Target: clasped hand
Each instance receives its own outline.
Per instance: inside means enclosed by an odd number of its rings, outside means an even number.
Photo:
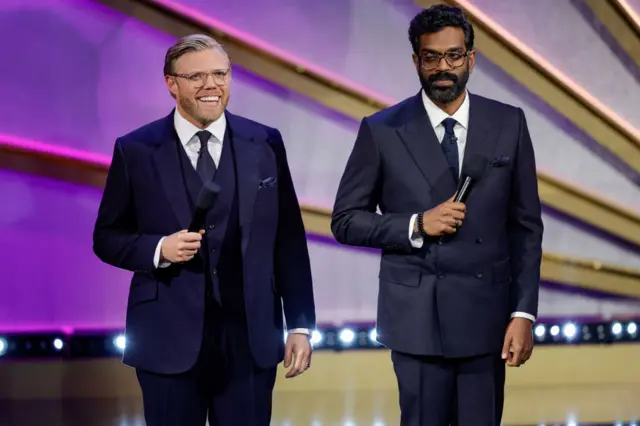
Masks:
[[[462,202],[454,202],[455,193],[451,198],[435,207],[424,212],[422,225],[425,232],[431,236],[440,236],[444,234],[450,234],[455,233],[462,224],[465,217],[466,207]],[[417,223],[416,222],[414,231],[419,232]]]
[[[196,254],[201,247],[202,234],[203,236],[205,230],[201,230],[200,233],[190,232],[186,230],[182,230],[166,237],[162,242],[160,257],[161,261],[167,261],[173,263],[178,263],[190,261]]]

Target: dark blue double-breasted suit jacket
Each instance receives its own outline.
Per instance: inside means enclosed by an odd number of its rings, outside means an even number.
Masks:
[[[380,267],[377,324],[378,340],[391,349],[411,354],[454,357],[465,357],[500,352],[506,327],[513,312],[523,312],[535,317],[537,312],[541,257],[542,224],[533,147],[522,110],[476,95],[471,95],[467,141],[463,161],[479,154],[490,162],[479,183],[475,185],[466,203],[467,212],[461,228],[451,237],[426,239],[421,249],[413,248],[409,238],[409,222],[413,214],[428,210],[449,199],[457,189],[439,143],[419,94],[362,120],[358,135],[338,189],[332,219],[332,231],[338,241],[348,245],[372,247],[382,250]]]
[[[174,128],[173,112],[166,117],[151,123],[117,139],[94,231],[94,252],[104,262],[133,272],[128,301],[126,329],[136,339],[125,350],[123,361],[128,365],[163,374],[184,372],[195,364],[202,345],[205,304],[205,271],[186,264],[173,264],[166,268],[155,268],[153,262],[156,246],[162,237],[188,228],[193,212],[183,181],[179,155],[180,143]],[[263,367],[272,367],[281,361],[284,353],[283,310],[288,328],[315,328],[315,316],[309,256],[301,214],[289,170],[283,141],[279,131],[239,116],[226,112],[227,128],[234,145],[243,275],[244,303],[250,347],[256,364]]]

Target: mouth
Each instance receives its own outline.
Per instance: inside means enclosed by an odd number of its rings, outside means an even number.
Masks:
[[[433,84],[437,86],[450,86],[454,84],[454,82],[450,80],[438,80],[433,83]]]
[[[221,97],[219,96],[204,96],[202,97],[195,98],[199,101],[198,102],[206,106],[215,106],[219,105]]]

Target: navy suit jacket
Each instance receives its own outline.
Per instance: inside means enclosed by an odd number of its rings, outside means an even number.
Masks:
[[[421,249],[412,248],[409,237],[409,222],[413,214],[428,210],[449,199],[457,191],[446,160],[419,94],[362,120],[358,135],[338,189],[332,219],[332,230],[336,239],[343,244],[381,249],[377,326],[378,340],[391,349],[413,354],[456,357],[480,355],[500,351],[511,313],[518,311],[537,316],[541,255],[542,225],[534,153],[523,110],[475,95],[470,95],[470,115],[464,161],[475,155],[485,156],[490,162],[481,180],[473,189],[466,202],[467,212],[462,226],[453,237],[426,239]]]
[[[123,361],[128,365],[163,374],[185,372],[196,362],[202,343],[204,308],[204,272],[189,268],[189,263],[173,264],[166,268],[156,269],[153,264],[154,253],[160,238],[189,227],[192,214],[187,192],[183,183],[177,147],[180,143],[174,128],[173,112],[166,117],[151,123],[117,139],[94,230],[93,243],[94,252],[104,262],[133,272],[127,307],[127,330],[138,339],[125,349]],[[304,227],[286,156],[284,144],[279,131],[239,116],[226,112],[228,128],[233,139],[237,172],[237,189],[243,265],[245,303],[251,352],[257,364],[263,367],[273,367],[282,360],[284,352],[283,308],[288,328],[315,328],[315,315],[309,257]]]

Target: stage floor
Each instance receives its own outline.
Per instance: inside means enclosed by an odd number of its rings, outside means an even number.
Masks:
[[[592,424],[607,425],[633,425],[635,420],[640,420],[640,385],[583,386],[536,388],[508,388],[504,419],[504,425],[553,425],[557,424],[582,425]],[[394,426],[399,424],[396,392],[379,391],[330,392],[316,391],[277,391],[274,398],[273,426]],[[0,426],[144,426],[141,403],[137,398],[114,399],[40,400],[0,401]]]

